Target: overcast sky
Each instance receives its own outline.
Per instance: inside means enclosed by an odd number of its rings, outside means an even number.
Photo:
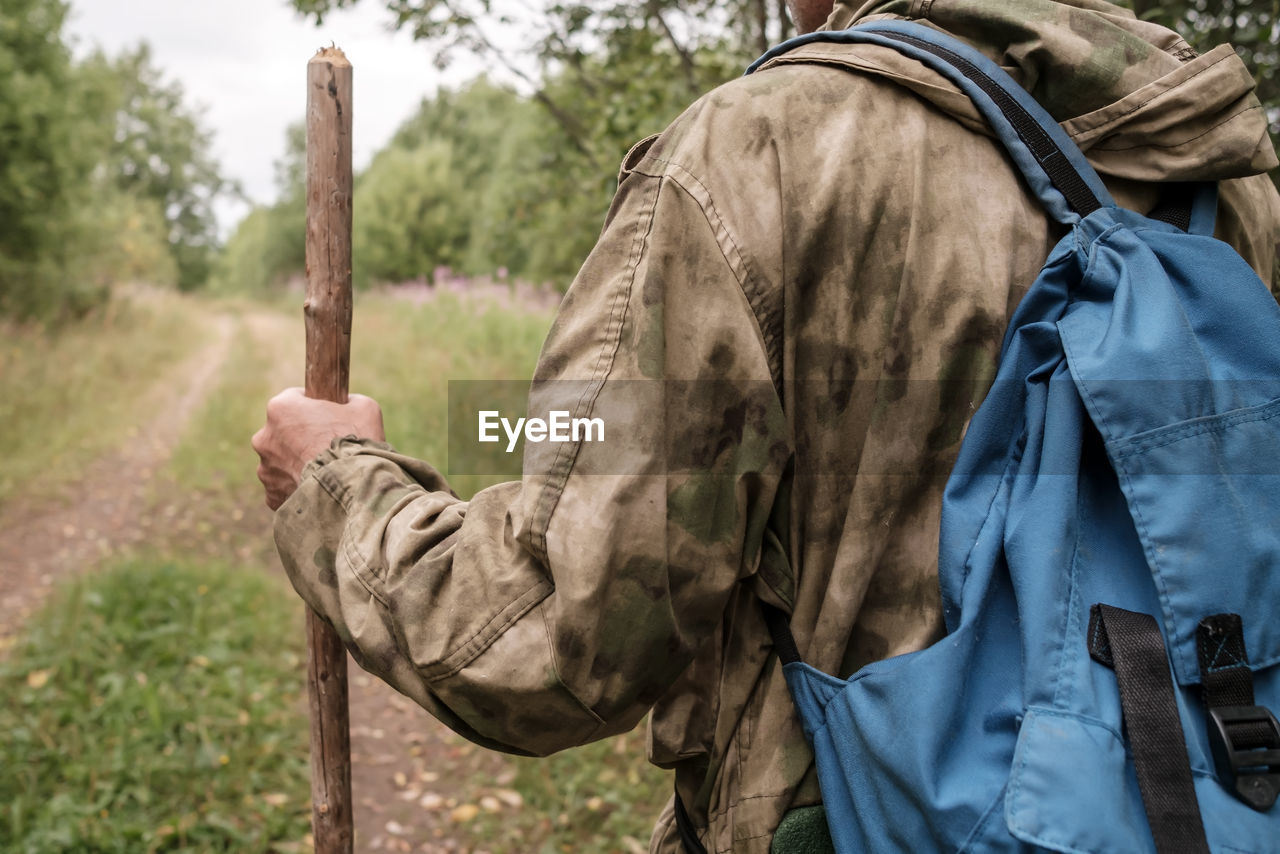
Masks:
[[[305,114],[305,64],[319,47],[335,42],[354,65],[353,157],[358,171],[416,108],[420,100],[442,84],[455,85],[479,72],[478,61],[459,61],[442,74],[433,67],[428,47],[414,43],[407,33],[390,31],[391,16],[382,0],[366,0],[355,7],[328,15],[319,29],[293,12],[287,0],[72,0],[68,30],[77,56],[82,56],[96,45],[113,54],[144,40],[152,45],[154,60],[168,78],[180,81],[205,126],[214,133],[214,152],[228,177],[239,180],[250,199],[264,203],[274,201],[273,164],[283,153],[286,126]],[[224,238],[247,209],[243,205],[224,204],[217,210]]]

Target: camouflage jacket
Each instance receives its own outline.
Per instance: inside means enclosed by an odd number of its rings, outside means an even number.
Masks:
[[[709,851],[764,852],[787,809],[820,801],[811,761],[760,613],[759,597],[787,606],[803,657],[825,671],[845,678],[867,662],[920,648],[941,637],[936,557],[940,493],[965,425],[991,381],[1005,323],[1060,233],[1042,214],[969,102],[945,79],[886,48],[813,44],[707,94],[662,133],[630,151],[600,240],[566,295],[540,357],[529,410],[562,403],[575,416],[601,415],[618,439],[527,446],[524,477],[460,501],[433,467],[369,441],[342,440],[308,467],[299,490],[276,514],[277,543],[296,590],[335,625],[361,663],[470,739],[495,748],[540,755],[629,729],[649,713],[649,759],[669,768]],[[1280,201],[1263,171],[1277,164],[1249,73],[1228,46],[1198,56],[1176,35],[1098,0],[882,0],[837,6],[829,27],[878,16],[919,18],[976,44],[1030,89],[1089,156],[1121,203],[1145,211],[1156,204],[1158,181],[1222,180],[1219,232],[1270,282],[1280,219]],[[655,830],[652,852],[678,852],[670,805]]]

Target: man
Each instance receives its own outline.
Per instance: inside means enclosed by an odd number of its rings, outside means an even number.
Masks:
[[[343,407],[304,399],[295,389],[272,400],[259,451],[282,556],[297,591],[336,626],[360,662],[469,738],[499,749],[541,754],[625,730],[650,713],[650,760],[673,769],[686,829],[710,852],[812,851],[823,822],[812,761],[761,617],[760,599],[787,609],[804,660],[842,679],[870,661],[923,648],[943,634],[935,562],[941,490],[968,420],[991,381],[1007,319],[1059,236],[971,105],[947,80],[887,48],[814,43],[702,98],[663,133],[629,152],[601,239],[568,292],[540,358],[531,407],[546,390],[569,386],[573,417],[625,415],[631,397],[643,397],[623,451],[584,441],[526,455],[526,476],[459,502],[437,471],[382,444],[380,414],[366,398]],[[1009,69],[1084,149],[1121,205],[1148,211],[1160,197],[1156,182],[1222,180],[1218,231],[1270,282],[1279,229],[1280,201],[1263,171],[1277,164],[1249,75],[1229,47],[1198,57],[1180,37],[1101,0],[869,0],[863,4],[808,1],[791,6],[799,28],[841,28],[879,17],[917,18],[970,42]],[[682,851],[674,800],[658,822],[650,851]]]

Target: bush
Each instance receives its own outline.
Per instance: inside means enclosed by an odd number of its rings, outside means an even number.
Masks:
[[[353,277],[359,287],[378,281],[397,282],[430,277],[435,267],[456,267],[462,259],[468,231],[468,205],[465,187],[453,167],[453,146],[443,142],[428,142],[413,150],[392,147],[379,154],[357,183],[353,201]]]
[[[287,255],[292,243],[283,232],[279,214],[275,208],[257,206],[241,222],[216,262],[209,283],[210,291],[221,294],[263,293],[274,287],[291,272],[301,272],[303,260],[298,257],[296,265],[290,257],[286,263],[281,263],[281,256]],[[303,225],[299,225],[297,234],[292,237],[300,249],[304,239]]]

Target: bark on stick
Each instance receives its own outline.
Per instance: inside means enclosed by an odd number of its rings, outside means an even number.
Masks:
[[[348,394],[351,321],[352,67],[340,49],[321,49],[307,64],[307,120],[306,299],[304,305],[306,336],[306,395],[345,404]],[[351,854],[353,846],[350,743],[346,651],[333,627],[307,609],[308,681],[311,728],[311,789],[315,854]]]

